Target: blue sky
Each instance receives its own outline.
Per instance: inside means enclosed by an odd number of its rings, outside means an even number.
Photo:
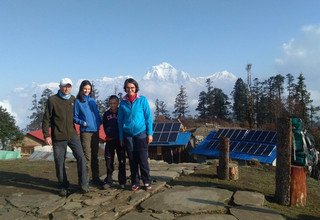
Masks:
[[[253,64],[252,71],[253,77],[264,79],[278,73],[285,74],[289,72],[296,76],[301,72],[305,74],[309,88],[314,90],[312,95],[320,94],[317,90],[319,84],[318,73],[320,69],[320,1],[316,0],[240,0],[158,0],[104,0],[77,1],[69,0],[0,0],[0,79],[3,91],[0,100],[5,99],[4,93],[18,87],[23,87],[33,82],[40,83],[57,82],[61,78],[67,76],[74,80],[81,78],[91,79],[106,76],[130,75],[140,78],[152,66],[166,61],[176,68],[189,73],[193,76],[205,76],[215,72],[226,70],[239,77],[246,78],[245,66],[248,62]]]

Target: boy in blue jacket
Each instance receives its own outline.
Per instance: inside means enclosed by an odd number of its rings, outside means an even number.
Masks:
[[[112,178],[112,174],[114,170],[114,157],[116,151],[119,166],[118,167],[119,170],[118,175],[118,179],[120,188],[125,189],[126,178],[125,157],[125,148],[120,145],[119,134],[118,124],[117,120],[118,118],[118,114],[119,98],[115,95],[111,95],[108,100],[109,108],[103,115],[103,125],[106,136],[105,153],[105,158],[107,175],[104,181],[103,189],[106,189],[112,186],[113,182]]]

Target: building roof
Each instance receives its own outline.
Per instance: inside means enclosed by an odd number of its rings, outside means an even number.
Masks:
[[[29,132],[25,135],[30,136],[42,142],[46,141],[45,140],[41,129],[39,130],[37,130]],[[106,138],[106,134],[105,133],[102,124],[99,129],[99,141],[101,142],[105,142]],[[77,125],[75,126],[78,134],[80,134],[80,127],[81,126]]]

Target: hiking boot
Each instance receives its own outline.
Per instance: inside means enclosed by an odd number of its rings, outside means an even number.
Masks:
[[[151,190],[152,189],[151,184],[148,184],[148,183],[143,186],[145,186],[145,190]]]
[[[131,187],[132,191],[137,191],[141,188],[140,187],[139,185],[132,185],[132,189]]]
[[[62,188],[61,190],[60,188],[59,195],[59,196],[63,197],[67,196],[68,192],[68,190],[64,188]]]

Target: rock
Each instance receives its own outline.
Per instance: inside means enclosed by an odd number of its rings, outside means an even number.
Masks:
[[[249,205],[254,206],[263,206],[265,201],[265,198],[263,194],[257,192],[243,191],[236,191],[233,197],[234,200],[233,200],[235,204],[243,206]]]

